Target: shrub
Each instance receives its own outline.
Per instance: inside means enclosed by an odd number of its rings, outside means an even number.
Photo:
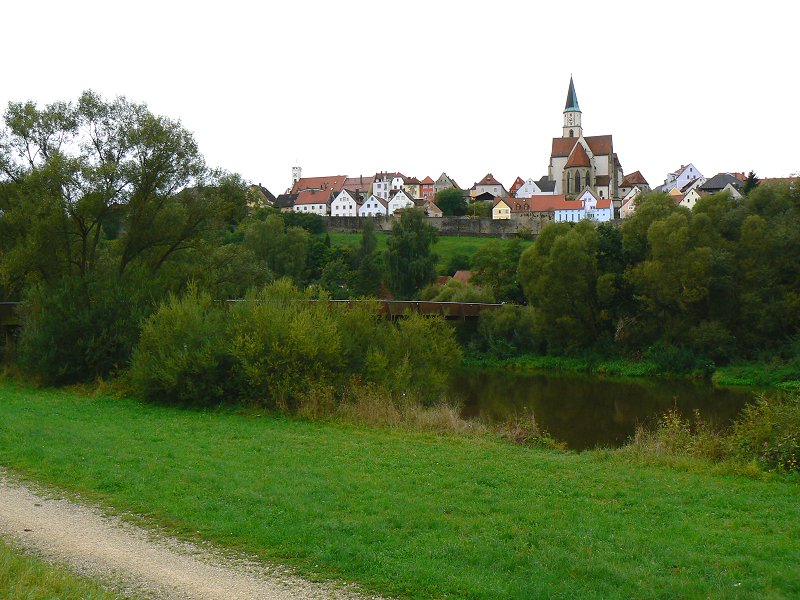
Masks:
[[[745,460],[755,460],[768,470],[800,471],[800,396],[794,395],[772,396],[774,397],[761,396],[755,403],[747,405],[735,423],[732,434],[735,451],[739,457]]]
[[[75,383],[113,374],[127,367],[138,336],[141,320],[152,311],[152,304],[139,285],[113,277],[101,278],[97,280],[68,277],[53,285],[40,285],[30,289],[21,308],[22,326],[19,346],[18,361],[23,370],[49,384]]]
[[[669,344],[659,343],[650,347],[645,354],[645,358],[653,362],[659,373],[680,375],[687,374],[699,369],[704,371],[713,370],[713,365],[704,363],[698,359],[692,351],[687,348],[680,346],[674,346]]]
[[[341,339],[336,321],[332,319],[325,301],[311,302],[286,278],[265,287],[258,293],[248,295],[246,302],[239,303],[234,307],[232,323],[232,348],[243,396],[261,403],[286,408],[289,402],[310,383],[335,381],[343,362],[341,354]]]
[[[199,293],[193,285],[181,298],[172,294],[144,324],[139,343],[134,353],[129,375],[132,388],[144,397],[152,400],[188,404],[210,404],[219,402],[236,391],[231,380],[232,358],[226,329],[228,313],[222,304],[214,302],[207,293]]]

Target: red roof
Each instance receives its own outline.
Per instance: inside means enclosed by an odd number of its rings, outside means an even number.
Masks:
[[[430,176],[426,176],[425,179],[420,183],[427,185],[431,185],[435,183],[434,180],[432,180]]]
[[[314,177],[304,178],[300,178],[292,187],[291,193],[297,193],[306,190],[332,190],[337,193],[343,188],[347,179],[346,175],[337,175],[335,176]]]
[[[530,198],[506,198],[502,200],[510,207],[512,213],[529,212],[550,212],[556,210],[580,210],[583,204],[577,200],[567,200],[565,195],[534,195]]]
[[[609,199],[599,199],[596,203],[596,208],[603,209],[607,209],[611,207],[611,200]]]
[[[636,185],[643,185],[650,186],[646,180],[640,172],[641,171],[636,171],[629,174],[624,177],[621,184],[621,187],[632,187]]]
[[[674,199],[676,205],[680,204],[685,197],[685,195],[684,194],[680,194],[678,195],[672,196]]]
[[[330,201],[332,192],[329,188],[325,190],[304,190],[300,192],[296,201],[295,200],[295,205],[326,204]]]
[[[472,272],[469,270],[459,270],[454,273],[452,279],[456,280],[466,285],[470,280],[472,276]]]
[[[373,176],[360,176],[358,177],[346,178],[343,187],[349,191],[371,192],[373,183]]]
[[[590,167],[591,163],[588,155],[582,145],[578,143],[574,147],[565,166],[566,168],[575,167]]]
[[[475,184],[475,187],[480,186],[497,185],[501,185],[494,177],[490,172],[485,177]]]
[[[612,154],[612,149],[613,143],[611,135],[604,135],[600,136],[595,136],[583,137],[593,154],[602,156]],[[565,157],[569,156],[578,140],[578,138],[553,138],[552,143],[551,157]]]
[[[525,182],[518,176],[513,183],[509,191],[512,194],[518,190],[519,188],[523,186]]]

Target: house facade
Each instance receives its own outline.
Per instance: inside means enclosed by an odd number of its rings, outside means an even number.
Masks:
[[[435,194],[435,183],[430,176],[426,176],[421,182],[420,188],[421,194],[422,199],[426,200],[433,201]]]
[[[445,189],[454,188],[460,189],[456,182],[445,173],[443,172],[435,182],[434,185],[434,193],[437,193]]]
[[[478,182],[476,182],[470,190],[470,196],[476,197],[486,193],[491,194],[494,198],[503,197],[508,197],[509,195],[502,184],[490,173],[489,173]]]
[[[403,188],[405,177],[400,173],[379,172],[381,173],[376,173],[373,179],[373,186],[372,193],[381,198],[388,200],[390,195],[392,192]]]
[[[684,188],[692,181],[703,177],[702,173],[691,163],[687,165],[683,165],[678,169],[668,174],[663,184],[659,188],[659,192],[668,193],[674,189],[677,189],[679,193]]]
[[[392,194],[388,202],[388,214],[392,215],[398,210],[415,207],[415,202],[403,189],[399,189]]]
[[[358,192],[351,192],[344,188],[334,199],[330,205],[330,216],[358,216],[360,207],[363,202],[363,198]]]
[[[362,203],[358,209],[358,217],[367,217],[386,216],[388,213],[388,202],[376,195],[372,194]]]
[[[301,191],[298,195],[293,207],[294,212],[311,213],[326,216],[329,214],[329,206],[333,192],[329,189],[319,190],[311,189]]]

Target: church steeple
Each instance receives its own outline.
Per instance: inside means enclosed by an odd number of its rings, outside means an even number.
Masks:
[[[569,85],[567,98],[565,106],[564,115],[563,137],[582,137],[581,112],[579,106],[572,76],[571,75]]]
[[[580,112],[580,110],[574,86],[573,79],[571,75],[570,79],[567,98],[565,107],[565,111],[576,111]]]

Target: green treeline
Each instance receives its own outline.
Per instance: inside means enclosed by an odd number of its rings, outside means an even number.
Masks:
[[[522,254],[516,275],[529,305],[524,308],[509,307],[481,320],[477,349],[501,357],[527,352],[532,354],[646,357],[656,362],[661,371],[680,373],[741,359],[753,360],[782,359],[800,366],[800,345],[797,338],[800,321],[800,263],[796,260],[800,242],[800,191],[786,186],[762,186],[740,201],[724,193],[700,199],[692,211],[676,205],[670,197],[652,193],[641,200],[634,215],[620,227],[604,224],[553,224],[545,227],[533,245]]]
[[[310,305],[309,300],[386,297],[509,303],[507,307],[482,317],[476,328],[457,331],[460,348],[480,360],[508,360],[522,355],[645,362],[661,373],[709,373],[714,367],[742,361],[777,365],[772,372],[794,379],[800,370],[800,264],[796,259],[800,241],[800,190],[785,186],[756,186],[740,201],[722,193],[701,199],[691,212],[658,193],[641,198],[635,215],[623,224],[561,223],[545,226],[533,245],[525,247],[521,239],[487,241],[471,256],[449,256],[446,270],[473,269],[471,282],[436,285],[436,233],[416,210],[402,213],[383,252],[368,222],[357,247],[332,247],[320,217],[262,208],[242,178],[207,166],[191,134],[181,124],[120,97],[110,102],[88,91],[73,103],[59,102],[40,108],[33,103],[9,103],[0,135],[0,300],[23,301],[17,362],[27,371],[48,383],[83,381],[128,371],[141,339],[168,339],[151,328],[171,325],[164,315],[190,301],[214,311],[197,327],[219,326],[208,339],[225,338],[223,355],[195,357],[236,375],[236,396],[249,397],[263,393],[266,384],[244,383],[248,369],[243,347],[231,346],[226,340],[258,337],[259,319],[304,319],[310,323],[296,354],[321,363],[319,372],[375,380],[376,364],[402,362],[389,339],[405,326],[383,324],[372,345],[358,345],[374,363],[355,364],[347,353],[326,358],[334,345],[351,343],[335,334],[313,336],[343,318]],[[263,308],[275,302],[253,301],[222,311],[207,303],[273,294],[289,285],[298,316]],[[431,355],[431,371],[446,373],[451,356]],[[297,393],[284,383],[270,380],[277,398]],[[272,333],[261,342],[265,354],[285,334]],[[236,320],[251,323],[252,331],[233,329]],[[216,397],[225,392],[208,383],[207,392]],[[185,384],[206,385],[200,376]]]

